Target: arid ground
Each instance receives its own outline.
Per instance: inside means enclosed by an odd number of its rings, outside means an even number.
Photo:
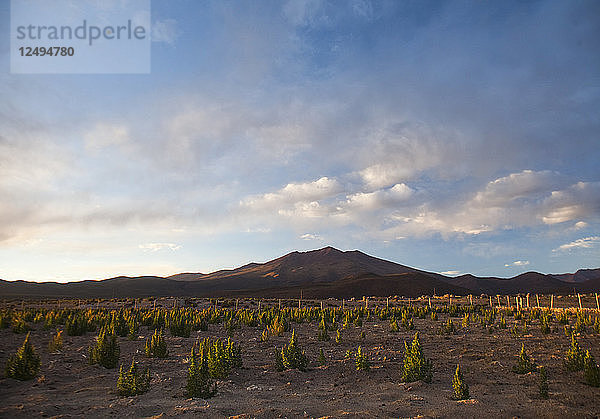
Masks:
[[[44,330],[41,323],[33,324],[30,338],[43,363],[38,377],[30,381],[0,378],[0,417],[287,417],[564,417],[590,418],[600,416],[600,389],[585,385],[582,372],[567,372],[562,363],[571,341],[555,318],[551,323],[552,331],[548,334],[541,334],[539,321],[529,321],[525,330],[522,320],[506,315],[507,328],[500,328],[498,315],[493,326],[484,327],[473,314],[464,328],[462,316],[451,318],[458,331],[454,334],[439,334],[449,315],[440,311],[437,319],[413,317],[414,329],[391,332],[389,320],[372,315],[361,326],[351,325],[342,332],[342,342],[335,343],[335,332],[329,332],[331,340],[325,342],[317,340],[318,322],[289,323],[309,359],[309,371],[290,370],[279,372],[275,369],[274,352],[288,341],[292,331],[261,341],[262,327],[242,326],[234,331],[233,338],[242,348],[243,367],[232,371],[227,379],[217,381],[218,393],[207,400],[185,397],[185,389],[188,361],[191,348],[197,337],[227,337],[223,324],[210,324],[207,331],[192,331],[190,338],[174,337],[165,332],[170,356],[166,359],[146,358],[143,344],[152,331],[142,325],[136,339],[119,338],[121,363],[129,365],[133,357],[151,370],[150,390],[146,394],[130,397],[120,397],[116,390],[118,370],[88,364],[88,348],[95,339],[95,332],[81,336],[63,336],[64,344],[60,352],[49,353],[47,345],[55,330]],[[434,371],[432,383],[403,383],[401,370],[404,353],[404,341],[411,341],[417,330],[425,355],[433,361]],[[541,398],[538,390],[539,372],[519,375],[511,371],[523,342],[530,356],[548,371],[549,399]],[[0,330],[0,365],[4,366],[8,358],[23,342],[25,335],[14,333],[10,327]],[[452,377],[458,363],[470,388],[471,399],[462,401],[452,400]],[[590,325],[576,336],[582,348],[589,349],[596,359],[600,359],[600,334]],[[371,369],[357,372],[353,358],[345,358],[346,350],[355,352],[359,344],[369,355]],[[369,301],[369,308],[386,307],[386,299]],[[258,309],[256,300],[245,300],[238,303],[243,307]],[[317,360],[320,347],[325,352],[326,364],[320,367]],[[198,300],[193,304],[199,308],[212,304],[207,300]],[[119,302],[102,302],[104,307],[120,307]],[[406,302],[390,301],[391,306],[406,306]],[[600,313],[590,310],[585,313],[595,319]],[[325,306],[340,305],[339,301],[328,300]],[[347,307],[365,304],[358,302],[345,302]],[[13,303],[13,310],[21,310],[21,303]],[[411,304],[428,305],[426,299]],[[571,325],[575,322],[575,313],[568,318]],[[158,304],[171,305],[172,299]],[[41,303],[29,302],[24,307],[36,305]],[[4,302],[4,307],[9,309],[11,302]],[[465,300],[454,303],[470,304]]]

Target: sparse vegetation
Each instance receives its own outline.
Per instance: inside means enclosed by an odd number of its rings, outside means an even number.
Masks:
[[[368,354],[364,353],[361,346],[358,346],[357,353],[356,351],[355,361],[356,369],[359,370],[369,370],[370,366],[370,363],[368,358]]]
[[[117,390],[119,395],[124,396],[133,396],[145,393],[149,390],[150,384],[150,372],[147,366],[143,371],[139,372],[135,360],[132,360],[131,366],[128,370],[124,370],[122,365],[121,365],[117,382]]]
[[[41,364],[40,358],[37,354],[34,347],[30,342],[30,334],[28,333],[21,347],[17,351],[17,352],[9,357],[5,369],[5,375],[8,377],[23,381],[33,379],[39,372]]]
[[[277,370],[282,371],[288,369],[297,369],[301,371],[306,371],[307,365],[307,359],[305,353],[298,345],[295,331],[292,331],[292,334],[289,343],[283,347],[280,351],[276,351],[276,364]]]
[[[156,329],[152,337],[146,340],[145,349],[146,356],[150,357],[165,358],[168,356],[168,351],[165,338],[162,329]]]
[[[535,362],[529,357],[525,350],[524,344],[522,344],[520,352],[518,357],[517,364],[513,366],[512,371],[518,374],[526,374],[530,372],[535,372],[536,368]]]
[[[406,342],[404,344],[405,348],[405,352],[402,370],[402,379],[406,382],[412,382],[421,380],[427,383],[431,383],[433,372],[433,365],[430,359],[425,358],[421,346],[419,338],[419,333],[416,333],[412,342],[410,345]]]
[[[453,393],[453,398],[456,400],[465,400],[470,397],[468,384],[465,382],[464,377],[460,369],[460,365],[457,365],[453,379],[452,383]]]
[[[579,344],[576,339],[574,333],[571,336],[571,345],[566,355],[564,363],[565,366],[568,371],[579,371],[583,370],[584,366],[584,359],[585,355]]]
[[[108,369],[116,368],[118,364],[120,352],[119,344],[116,335],[109,332],[108,328],[102,327],[94,343],[89,350],[89,360],[90,364],[98,364]]]

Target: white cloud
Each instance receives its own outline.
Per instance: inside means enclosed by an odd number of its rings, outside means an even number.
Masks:
[[[446,271],[440,272],[440,274],[448,276],[455,276],[461,274],[461,271],[453,270],[448,270],[450,271]]]
[[[526,266],[530,264],[531,263],[527,260],[523,261],[522,260],[518,260],[508,264],[503,265],[506,267],[517,266]]]
[[[545,199],[544,204],[544,212],[542,215],[542,219],[545,224],[555,224],[583,218],[590,216],[598,216],[600,213],[600,182],[579,182],[565,189],[553,191],[550,196]]]
[[[510,205],[510,202],[520,198],[527,199],[532,199],[541,194],[547,194],[554,190],[560,183],[564,183],[561,176],[553,172],[547,171],[534,172],[528,169],[518,173],[513,173],[505,177],[499,178],[488,183],[483,191],[478,192],[474,198],[473,203],[477,203],[483,206],[497,206],[504,207]]]
[[[178,250],[183,246],[172,243],[146,243],[144,244],[140,244],[138,247],[144,251],[147,251],[154,252],[166,249],[171,249],[169,250],[174,251]]]
[[[569,243],[564,244],[553,250],[553,252],[562,251],[568,251],[580,249],[585,249],[594,247],[600,243],[600,236],[590,236],[592,237],[581,238],[576,240]]]
[[[316,234],[306,233],[307,234],[302,234],[300,237],[300,239],[305,240],[315,240],[322,241],[323,239],[320,235]]]
[[[98,123],[90,130],[85,133],[83,137],[87,148],[90,149],[95,150],[111,146],[121,146],[130,142],[129,131],[125,125],[120,124],[102,123]]]
[[[379,190],[367,193],[361,192],[354,194],[348,196],[345,205],[346,208],[366,210],[376,210],[385,207],[390,207],[396,204],[407,201],[414,193],[413,189],[402,183],[394,185],[392,188],[385,190]]]
[[[581,221],[579,221],[575,223],[574,228],[577,230],[585,228],[588,226],[588,223]]]
[[[177,21],[173,19],[167,19],[163,20],[158,20],[152,23],[152,42],[163,42],[172,45],[174,44],[179,34],[177,26]]]
[[[334,178],[323,177],[315,181],[302,183],[290,183],[276,192],[259,195],[247,198],[241,201],[241,206],[247,208],[254,210],[276,210],[283,214],[288,213],[291,207],[295,208],[293,212],[301,212],[312,213],[319,210],[322,206],[316,201],[334,196],[342,191],[342,185]]]

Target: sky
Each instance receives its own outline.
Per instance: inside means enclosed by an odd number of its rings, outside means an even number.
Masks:
[[[124,275],[170,275],[182,272],[205,272],[273,259],[294,250],[304,251],[330,245],[343,250],[357,250],[409,266],[453,276],[468,273],[508,277],[527,271],[562,273],[600,266],[600,1],[323,1],[319,0],[243,1],[152,0],[151,73],[143,74],[10,74],[10,1],[0,0],[0,279],[64,282]]]

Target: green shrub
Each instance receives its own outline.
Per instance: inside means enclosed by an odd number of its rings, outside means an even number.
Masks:
[[[23,381],[32,379],[37,375],[40,369],[41,363],[40,357],[36,354],[35,349],[31,343],[29,342],[30,334],[28,333],[21,347],[17,351],[17,352],[9,357],[5,369],[5,375],[8,377]]]
[[[564,362],[565,368],[569,371],[579,371],[583,370],[584,366],[584,359],[585,355],[583,351],[579,345],[576,339],[574,333],[571,336],[571,344],[570,348],[567,352]]]
[[[329,341],[330,337],[327,331],[327,325],[326,325],[324,317],[323,317],[319,326],[318,339],[320,341]]]
[[[545,367],[541,366],[539,372],[540,373],[539,378],[539,382],[538,386],[539,392],[540,397],[544,399],[548,399],[549,395],[549,388],[546,370]]]
[[[521,374],[525,374],[530,372],[534,372],[536,370],[536,366],[534,362],[525,351],[524,344],[522,344],[521,350],[518,359],[517,363],[512,369],[514,373]]]
[[[25,333],[31,330],[33,330],[32,329],[26,321],[24,317],[22,316],[17,316],[12,318],[12,332],[20,334]]]
[[[169,322],[169,329],[172,336],[176,336],[188,338],[191,332],[191,324],[187,320],[186,315],[182,312],[172,312]]]
[[[62,330],[58,330],[56,334],[51,339],[48,345],[48,351],[52,353],[61,350],[63,345],[62,332]]]
[[[133,359],[129,370],[125,371],[121,364],[119,375],[117,382],[117,390],[119,395],[124,396],[132,396],[142,394],[148,391],[150,386],[150,372],[148,367],[145,368],[143,372],[138,372],[137,365]]]
[[[453,378],[452,384],[453,390],[453,398],[456,400],[464,400],[469,399],[470,395],[469,394],[469,389],[468,385],[465,381],[459,365],[458,364]]]
[[[390,331],[394,333],[399,332],[399,326],[397,321],[394,317],[390,323]]]
[[[111,333],[118,336],[123,337],[128,336],[129,328],[122,309],[117,312],[113,311],[111,315],[111,320],[110,325]]]
[[[404,343],[405,347],[405,352],[402,371],[402,379],[406,382],[412,382],[421,380],[427,383],[431,382],[433,373],[433,365],[430,359],[426,359],[422,351],[418,333],[416,333],[411,345],[406,342]]]
[[[339,344],[340,342],[341,344],[342,338],[341,332],[339,329],[336,331],[336,335],[335,342]]]
[[[68,336],[82,336],[87,332],[88,328],[88,323],[85,317],[78,313],[77,314],[73,313],[68,316],[65,325],[65,329]]]
[[[168,355],[168,351],[164,334],[162,329],[156,329],[152,337],[146,340],[145,348],[145,352],[148,357],[166,358]]]
[[[285,345],[281,350],[276,352],[276,366],[279,371],[282,371],[286,369],[297,369],[301,371],[306,371],[307,365],[307,359],[304,352],[297,343],[297,339],[294,331],[293,331],[288,345]]]
[[[355,360],[356,369],[359,370],[369,370],[370,366],[370,363],[367,354],[363,352],[361,346],[359,346],[356,353]]]
[[[326,359],[322,348],[320,348],[319,351],[318,362],[320,366],[324,366],[326,363]]]
[[[197,353],[194,345],[191,352],[190,363],[188,370],[186,388],[186,393],[187,397],[199,397],[205,399],[212,397],[217,393],[216,382],[211,387],[210,382],[210,376],[207,359],[203,355],[201,352]]]
[[[456,333],[456,329],[453,323],[451,318],[448,318],[447,322],[442,326],[440,330],[440,334],[454,334]]]
[[[120,349],[116,335],[110,333],[106,327],[102,327],[100,331],[95,343],[89,347],[89,360],[90,364],[98,364],[103,366],[108,369],[115,368],[118,364]]]
[[[595,387],[600,387],[600,369],[596,363],[594,357],[590,354],[589,349],[586,353],[584,360],[584,378],[586,384]]]

